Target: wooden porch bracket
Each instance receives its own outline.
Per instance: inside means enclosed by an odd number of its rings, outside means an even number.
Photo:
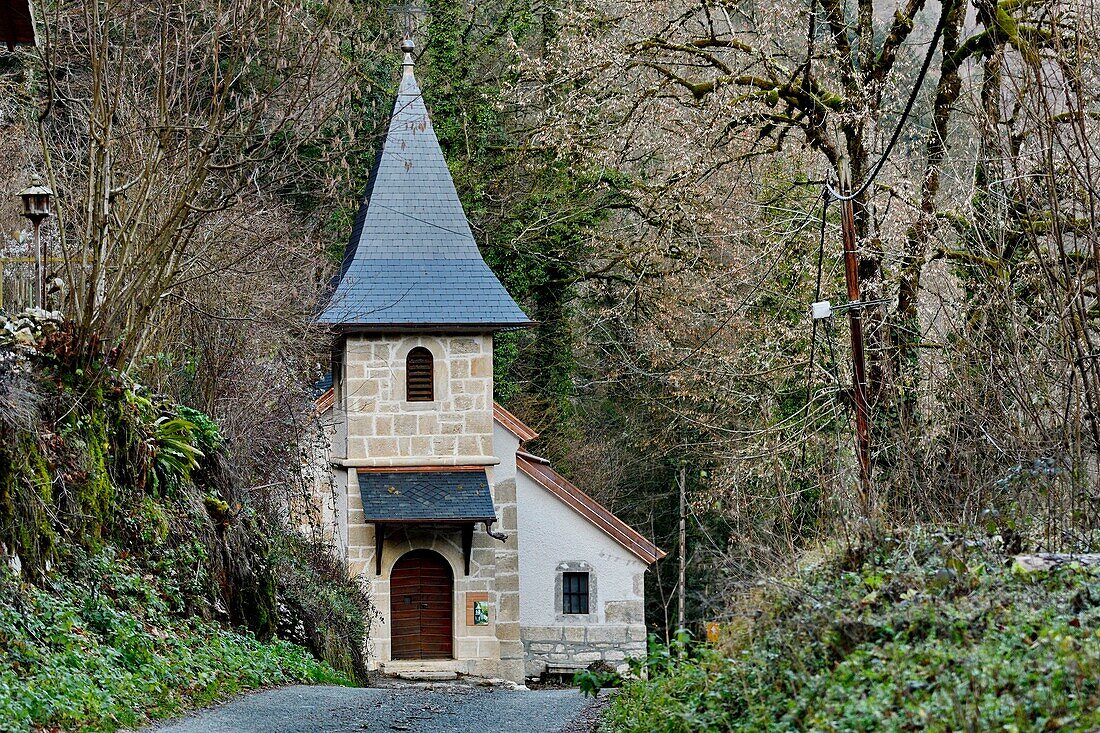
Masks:
[[[375,553],[376,575],[381,575],[383,546],[385,538],[385,525],[381,523],[375,523]]]
[[[474,526],[473,522],[462,526],[462,544],[464,564],[464,572],[467,577],[470,573],[470,567]]]

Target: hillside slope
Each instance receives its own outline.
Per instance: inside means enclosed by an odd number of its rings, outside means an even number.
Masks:
[[[75,341],[71,327],[53,314],[29,312],[13,318],[0,316],[0,571],[0,730],[111,730],[140,723],[244,689],[292,681],[350,683],[365,676],[362,648],[373,611],[363,592],[323,545],[308,542],[290,526],[286,508],[243,486],[216,424],[202,413],[162,398],[111,367],[109,354],[91,354],[70,348]]]
[[[603,732],[648,731],[1092,731],[1100,729],[1100,570],[1071,566],[1042,574],[1017,572],[999,537],[959,537],[916,529],[846,553],[788,581],[774,583],[746,607],[746,618],[727,627],[726,639],[715,647],[698,648],[683,661],[656,644],[647,663],[651,679],[629,683],[614,704]]]

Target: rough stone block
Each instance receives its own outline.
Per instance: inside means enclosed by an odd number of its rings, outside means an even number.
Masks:
[[[391,436],[394,432],[394,417],[391,415],[379,415],[374,418],[374,434],[377,436]]]
[[[431,454],[436,456],[451,455],[455,455],[457,442],[454,436],[434,436],[431,440]]]
[[[519,563],[518,553],[512,552],[496,552],[495,562],[498,578],[507,575],[507,576],[518,575]]]
[[[375,420],[372,416],[355,414],[348,417],[348,431],[350,436],[370,436],[374,434],[375,426]]]
[[[400,436],[415,436],[418,432],[418,416],[414,414],[404,414],[393,417],[393,432]]]
[[[509,592],[499,594],[498,603],[498,618],[502,621],[518,620],[519,616],[519,596],[518,592]]]
[[[641,601],[609,601],[604,605],[605,617],[608,623],[634,624],[639,623],[644,623],[644,607]]]
[[[349,355],[364,355],[369,356],[372,352],[373,344],[370,340],[359,337],[348,337],[345,347]]]
[[[437,433],[439,430],[439,417],[435,414],[422,414],[417,416],[417,424],[416,428],[419,435],[425,436]]]
[[[586,639],[586,628],[580,626],[564,627],[564,637],[567,642],[584,642]]]
[[[595,625],[588,628],[588,642],[613,643],[623,643],[629,640],[628,627],[624,626],[617,626]]]
[[[481,344],[477,338],[455,338],[451,340],[450,349],[451,353],[458,354],[476,354],[482,352]]]
[[[459,435],[457,438],[457,450],[460,455],[482,455],[479,451],[480,447],[478,442],[474,437],[467,435]]]
[[[520,628],[518,622],[509,623],[499,622],[496,625],[496,637],[502,642],[520,642]]]
[[[348,527],[348,542],[349,546],[358,547],[370,546],[374,541],[374,533],[372,528],[366,525],[354,525]]]
[[[373,457],[389,457],[396,456],[398,452],[397,440],[391,437],[383,438],[378,437],[368,438],[367,450],[368,448],[368,456]]]
[[[349,410],[351,413],[374,414],[379,408],[379,400],[374,397],[362,397],[353,394],[348,397]]]
[[[516,483],[515,479],[507,479],[495,483],[493,487],[494,498],[498,504],[516,503]]]
[[[483,356],[475,357],[471,362],[471,374],[475,377],[488,378],[492,376],[493,370],[491,356]]]
[[[563,628],[559,626],[523,626],[521,630],[522,637],[533,642],[544,642],[548,640],[561,640],[563,637]]]
[[[491,415],[488,411],[483,410],[472,412],[466,416],[466,428],[468,432],[478,434],[487,435],[491,435],[492,431],[493,419]],[[466,397],[470,402],[470,410],[474,408],[474,398]]]

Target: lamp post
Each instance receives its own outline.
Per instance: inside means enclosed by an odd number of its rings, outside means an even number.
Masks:
[[[42,220],[50,216],[53,192],[50,188],[42,184],[41,180],[35,176],[30,187],[20,192],[23,204],[23,215],[33,223],[33,244],[35,252],[35,303],[38,308],[45,309],[45,284],[46,254],[40,240],[40,225]]]

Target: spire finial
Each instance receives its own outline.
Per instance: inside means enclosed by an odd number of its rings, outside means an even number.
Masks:
[[[411,38],[407,37],[401,41],[400,48],[404,54],[403,67],[412,67],[414,64],[412,54],[415,49],[415,43]]]

